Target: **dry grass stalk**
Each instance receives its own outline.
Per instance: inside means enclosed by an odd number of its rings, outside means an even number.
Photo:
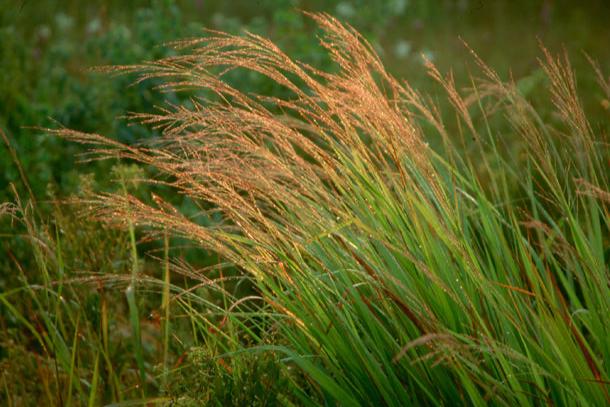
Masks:
[[[357,32],[327,15],[311,15],[327,34],[322,43],[340,69],[336,74],[322,72],[306,64],[294,61],[268,40],[250,33],[242,38],[212,31],[205,39],[175,43],[176,48],[190,50],[190,54],[130,67],[118,67],[118,71],[139,72],[140,80],[163,78],[166,82],[161,88],[167,90],[194,89],[210,91],[217,97],[215,101],[193,100],[193,107],[169,106],[157,114],[132,114],[132,118],[163,130],[163,138],[149,145],[128,146],[96,134],[86,134],[64,129],[53,132],[69,139],[92,146],[91,155],[97,158],[120,157],[156,167],[160,175],[158,180],[193,198],[212,203],[224,214],[230,232],[238,229],[251,241],[264,245],[302,233],[304,225],[319,225],[320,232],[327,228],[326,219],[344,216],[339,195],[350,189],[341,162],[342,157],[358,156],[368,168],[384,179],[394,179],[386,174],[397,173],[402,184],[394,187],[418,188],[405,169],[405,157],[434,184],[434,171],[429,162],[427,145],[411,113],[397,102],[401,95],[413,94],[412,90],[402,85],[388,74],[370,45]],[[233,248],[244,245],[227,236],[224,229],[212,230],[200,227],[157,198],[158,209],[119,195],[101,195],[89,203],[96,207],[98,218],[130,219],[137,223],[168,229],[192,239],[236,261]],[[222,79],[226,72],[243,67],[264,75],[292,92],[293,97],[284,99],[244,94]],[[298,219],[283,219],[286,212],[300,215]]]

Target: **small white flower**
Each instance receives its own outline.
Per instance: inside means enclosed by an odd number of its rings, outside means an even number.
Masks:
[[[55,22],[57,26],[60,31],[66,31],[73,27],[73,18],[63,13],[58,13],[55,17]]]
[[[101,23],[99,19],[95,18],[88,23],[86,27],[86,30],[88,34],[94,34],[98,32],[101,28]]]
[[[407,40],[401,39],[394,44],[393,51],[395,56],[400,59],[404,59],[408,57],[410,54],[412,47],[411,43]]]
[[[37,31],[38,37],[42,40],[47,40],[51,35],[51,30],[49,26],[45,25],[41,25],[38,29]]]
[[[400,15],[404,13],[409,4],[409,0],[394,0],[389,3],[390,8],[390,11],[395,15]]]
[[[352,17],[356,15],[356,11],[352,4],[346,1],[345,1],[338,3],[336,7],[336,11],[339,16],[344,18],[348,18]]]

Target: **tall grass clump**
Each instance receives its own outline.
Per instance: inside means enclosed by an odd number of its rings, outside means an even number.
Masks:
[[[10,238],[25,245],[25,249],[14,243],[5,251],[14,273],[1,276],[10,282],[8,289],[0,290],[0,356],[0,406],[45,405],[51,406],[172,404],[177,405],[275,405],[278,399],[291,400],[287,370],[273,354],[245,352],[230,358],[222,356],[252,343],[270,342],[273,332],[266,328],[274,314],[249,307],[251,302],[260,301],[260,296],[242,294],[245,290],[235,287],[249,283],[242,276],[233,276],[221,263],[208,267],[205,273],[196,273],[193,266],[184,264],[170,247],[171,236],[165,233],[161,249],[141,250],[142,240],[135,241],[134,226],[123,231],[104,227],[83,214],[78,201],[53,201],[52,220],[46,219],[37,205],[20,197],[14,187],[15,204],[0,204],[0,227],[9,226]],[[127,190],[129,168],[118,167],[118,181]],[[21,258],[18,249],[28,250],[33,259],[29,263]],[[210,278],[210,274],[220,269],[220,277]]]
[[[144,228],[162,239],[166,233],[193,241],[251,276],[278,333],[276,342],[258,345],[258,351],[280,354],[286,364],[297,366],[306,379],[292,383],[298,397],[343,405],[540,405],[604,405],[609,403],[610,336],[608,139],[588,121],[580,103],[570,62],[543,49],[540,64],[545,73],[550,105],[536,107],[521,94],[515,81],[504,81],[473,53],[481,73],[465,90],[458,89],[451,74],[444,75],[429,61],[426,69],[444,92],[449,109],[438,107],[434,100],[388,74],[370,44],[356,32],[326,14],[311,15],[324,32],[320,42],[335,62],[337,70],[327,73],[290,58],[268,40],[253,34],[234,36],[212,31],[204,38],[176,43],[180,55],[116,70],[140,73],[140,79],[162,78],[164,91],[195,90],[202,96],[182,105],[166,105],[156,114],[132,114],[132,118],[162,130],[162,137],[129,146],[99,135],[58,129],[57,134],[91,146],[96,158],[119,158],[155,169],[157,176],[149,181],[189,197],[210,213],[221,213],[222,223],[206,227],[157,196],[148,202],[126,194],[100,194],[88,201],[94,216]],[[266,76],[289,91],[292,97],[278,98],[242,92],[231,86],[230,77],[246,71]],[[606,93],[610,89],[598,66],[593,66]],[[235,329],[219,323],[216,330]]]

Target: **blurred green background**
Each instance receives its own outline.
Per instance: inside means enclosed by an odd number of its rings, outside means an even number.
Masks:
[[[76,164],[83,147],[43,134],[35,128],[64,126],[85,131],[94,131],[127,142],[150,136],[150,130],[128,124],[118,117],[129,111],[149,111],[167,99],[174,101],[189,95],[163,95],[151,90],[151,83],[129,86],[134,78],[92,73],[89,68],[101,65],[135,63],[169,55],[172,51],[162,45],[169,41],[203,34],[204,27],[233,32],[248,30],[270,37],[292,56],[327,69],[329,62],[317,43],[315,28],[298,10],[326,11],[353,25],[373,43],[392,73],[409,81],[415,88],[434,93],[422,66],[422,54],[430,58],[444,71],[453,69],[458,83],[466,84],[474,63],[460,40],[465,41],[506,78],[513,75],[533,97],[540,78],[537,62],[540,41],[555,52],[565,47],[572,57],[581,90],[587,97],[585,104],[594,118],[607,113],[608,104],[597,89],[582,52],[587,52],[607,68],[610,55],[610,5],[607,1],[529,0],[488,1],[484,0],[394,0],[378,1],[356,0],[189,0],[80,1],[76,0],[1,0],[0,5],[0,126],[6,131],[37,197],[43,199],[50,191],[64,195],[78,190],[83,174],[89,173],[89,180],[103,184],[108,182],[108,164],[100,163],[83,167]],[[0,201],[10,199],[9,182],[23,188],[17,167],[3,145],[0,149]],[[239,86],[265,93],[278,92],[272,85],[257,76],[237,78]]]

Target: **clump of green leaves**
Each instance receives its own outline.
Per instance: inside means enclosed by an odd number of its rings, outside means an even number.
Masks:
[[[252,351],[244,350],[237,354],[224,356],[211,354],[209,347],[191,349],[184,367],[179,369],[172,379],[171,393],[176,395],[174,401],[178,406],[216,405],[229,406],[273,406],[285,405],[286,401],[295,398],[291,392],[292,387],[286,366],[282,363],[277,355],[270,352]]]

